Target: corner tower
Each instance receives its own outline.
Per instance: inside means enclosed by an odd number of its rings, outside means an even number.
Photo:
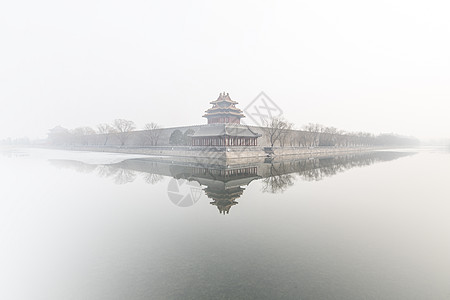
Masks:
[[[221,123],[225,123],[240,124],[240,119],[245,117],[241,109],[234,107],[239,102],[234,101],[230,98],[229,94],[224,92],[220,94],[217,100],[210,102],[213,106],[212,108],[208,109],[203,117],[207,118],[209,124]]]

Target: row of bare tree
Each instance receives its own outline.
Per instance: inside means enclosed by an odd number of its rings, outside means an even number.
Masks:
[[[310,123],[302,127],[302,130],[294,130],[294,125],[283,118],[272,118],[265,123],[263,127],[264,137],[270,146],[289,147],[325,147],[382,146],[410,146],[420,144],[417,139],[409,137],[404,137],[392,134],[383,134],[377,136],[373,134],[364,132],[346,132],[333,127],[329,127],[315,123]],[[126,145],[136,126],[133,121],[122,119],[116,119],[111,124],[105,123],[99,124],[95,129],[91,127],[80,127],[70,130],[58,126],[50,130],[48,140],[51,145],[94,145],[103,146],[112,144],[122,146]],[[138,142],[134,139],[133,144],[138,144],[144,146],[158,146],[162,131],[158,124],[152,122],[145,125],[143,130],[139,131],[139,134],[134,136],[133,139],[139,138]],[[189,141],[188,136],[195,132],[189,128],[184,134],[179,130],[175,130],[169,138],[169,145],[189,145]],[[114,142],[109,140],[114,138]]]
[[[113,137],[118,140],[121,146],[125,145],[127,141],[130,137],[132,132],[136,130],[136,126],[133,121],[122,119],[115,119],[111,124],[107,123],[101,123],[95,128],[85,126],[76,128],[71,130],[58,126],[50,130],[48,137],[48,143],[55,145],[86,145],[90,144],[101,145],[107,145],[109,140]],[[142,140],[146,145],[157,146],[161,131],[158,124],[152,122],[146,124],[140,134]]]
[[[293,147],[307,147],[330,146],[350,147],[353,146],[385,146],[389,145],[402,146],[407,146],[416,145],[420,143],[418,139],[411,137],[407,137],[391,134],[382,134],[377,136],[373,134],[364,132],[347,132],[333,127],[329,127],[316,123],[310,123],[303,126],[301,130],[293,130],[294,124],[282,118],[272,118],[265,123],[263,129],[268,142],[272,147],[277,146],[284,147],[288,146]]]

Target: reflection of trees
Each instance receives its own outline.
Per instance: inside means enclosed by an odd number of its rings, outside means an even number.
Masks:
[[[270,167],[270,176],[262,179],[263,185],[263,192],[275,193],[279,193],[285,191],[286,189],[294,184],[294,176],[290,174],[287,174],[286,169],[284,163],[274,167],[273,163]]]
[[[51,163],[56,166],[70,168],[82,173],[90,173],[96,170],[101,177],[105,177],[112,178],[116,184],[123,184],[131,182],[135,180],[137,176],[135,171],[119,168],[112,165],[103,165],[87,164],[79,161],[67,160],[50,160]]]
[[[155,184],[162,180],[163,180],[164,177],[162,175],[149,173],[145,173],[144,176],[144,181],[149,184]]]
[[[304,180],[311,181],[318,181],[322,179],[323,179],[323,175],[321,172],[320,166],[319,159],[308,159],[310,160],[303,161],[299,163],[299,174]]]
[[[264,192],[278,193],[284,191],[290,186],[294,184],[294,178],[291,174],[297,173],[303,180],[310,181],[318,181],[345,171],[352,168],[367,166],[379,162],[394,160],[407,155],[411,155],[412,153],[393,152],[381,151],[382,152],[360,153],[329,157],[305,159],[294,161],[282,162],[274,163],[272,160],[269,171],[264,179],[262,179]]]
[[[367,166],[379,162],[393,160],[410,154],[398,152],[375,152],[373,153],[353,154],[330,157],[309,159],[296,162],[294,167],[295,171],[303,180],[312,181],[318,181],[345,171],[352,168]]]
[[[70,168],[73,169],[78,172],[83,173],[90,173],[97,169],[97,165],[93,165],[84,163],[82,162],[71,160],[50,160],[50,163],[58,167]]]
[[[243,186],[247,186],[252,180],[261,178],[263,192],[274,193],[280,193],[292,186],[297,175],[304,180],[311,181],[318,181],[353,168],[367,166],[379,162],[394,160],[414,153],[387,151],[376,151],[378,152],[358,153],[328,157],[286,160],[287,158],[281,157],[279,162],[277,157],[257,164],[240,165],[236,167],[222,167],[218,166],[208,167],[201,163],[194,164],[185,162],[176,163],[164,161],[132,159],[109,165],[92,165],[81,162],[67,160],[51,161],[54,165],[70,167],[80,172],[86,173],[96,170],[100,176],[114,179],[115,184],[125,184],[134,181],[140,173],[147,184],[156,184],[164,179],[164,175],[191,180],[191,178],[208,187],[205,191],[208,197],[215,201],[211,203],[218,206],[220,213],[229,212],[228,205],[238,203],[234,200],[239,198],[238,190]],[[237,191],[233,189],[239,187]]]
[[[319,181],[325,178],[325,177],[329,177],[341,172],[345,171],[346,169],[353,168],[343,165],[339,160],[339,158],[334,157],[332,158],[316,158],[298,162],[298,169],[297,173],[300,175],[303,180],[310,181]]]
[[[356,167],[368,166],[378,161],[384,161],[379,157],[368,154],[364,155],[358,154],[353,155],[337,156],[336,157],[320,158],[312,159],[300,162],[299,163],[298,173],[302,179],[309,181],[318,181],[328,177],[332,176],[349,169]]]
[[[115,176],[114,177],[114,182],[117,184],[124,184],[132,182],[137,178],[136,172],[128,170],[122,169],[118,169]]]
[[[136,179],[137,175],[135,171],[128,170],[126,169],[118,168],[111,165],[101,165],[98,169],[98,174],[103,177],[109,177],[113,178],[115,183],[118,184],[124,184],[132,182]]]
[[[164,176],[157,173],[156,169],[152,171],[152,173],[141,170],[136,170],[132,169],[133,164],[131,166],[124,162],[119,163],[115,164],[103,164],[99,165],[93,164],[87,164],[83,162],[70,160],[51,160],[52,165],[67,167],[71,168],[79,172],[87,173],[96,170],[98,175],[105,178],[112,178],[116,184],[124,184],[132,182],[136,180],[138,174],[143,174],[143,178],[146,183],[151,184],[155,184],[160,181],[163,180]],[[151,166],[156,168],[158,164],[154,163]]]
[[[98,172],[99,176],[104,177],[111,177],[115,172],[115,168],[114,168],[109,165],[102,165],[98,166]]]

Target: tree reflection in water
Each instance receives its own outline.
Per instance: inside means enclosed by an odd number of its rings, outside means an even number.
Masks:
[[[106,165],[92,165],[76,161],[64,160],[52,160],[53,165],[68,167],[84,173],[89,173],[96,170],[99,176],[113,179],[116,184],[124,184],[132,182],[136,179],[138,174],[142,174],[145,182],[149,184],[156,184],[166,177],[198,182],[206,196],[212,200],[211,204],[217,207],[221,214],[228,214],[232,206],[239,204],[236,200],[240,198],[248,185],[253,181],[261,180],[263,192],[272,193],[282,193],[294,184],[297,178],[307,181],[318,181],[345,171],[352,168],[367,166],[378,162],[395,160],[415,153],[411,152],[375,151],[335,156],[312,158],[290,158],[280,157],[248,164],[222,165],[210,165],[203,163],[194,163],[178,158],[172,158],[168,160],[153,157],[127,160],[118,163]]]
[[[376,156],[374,153],[358,154],[311,159],[298,162],[298,170],[297,174],[304,180],[309,181],[318,181],[356,167],[368,166],[374,163],[399,158],[395,153],[387,152],[378,152]]]
[[[295,160],[278,162],[270,161],[270,166],[267,173],[262,180],[263,184],[262,192],[281,193],[294,184],[295,178],[294,174],[298,174],[303,181],[318,181],[356,167],[368,166],[377,162],[388,161],[414,154],[409,152],[379,151],[377,152],[372,152],[351,154],[335,156]]]
[[[145,173],[144,176],[144,181],[147,183],[152,185],[158,183],[158,182],[163,180],[165,178],[162,175],[150,173]]]
[[[117,168],[112,165],[99,165],[97,169],[98,169],[98,174],[102,177],[107,177],[113,178],[115,183],[118,184],[124,184],[132,182],[136,179],[137,175],[135,171],[119,168]]]
[[[294,184],[294,179],[295,179],[293,175],[287,173],[284,163],[277,167],[273,163],[270,167],[270,176],[262,179],[262,185],[263,183],[262,191],[272,193],[280,193],[286,190],[286,189]]]
[[[61,168],[69,168],[81,173],[91,173],[96,170],[98,166],[94,164],[87,164],[79,161],[71,160],[50,160],[50,163],[55,166]]]

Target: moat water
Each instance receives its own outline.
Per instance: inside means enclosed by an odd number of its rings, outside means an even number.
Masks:
[[[149,159],[142,156],[38,149],[2,148],[0,155],[0,299],[450,299],[450,150],[436,148],[392,150],[310,159],[271,160],[233,166],[219,166],[203,162],[186,162],[167,159]]]

